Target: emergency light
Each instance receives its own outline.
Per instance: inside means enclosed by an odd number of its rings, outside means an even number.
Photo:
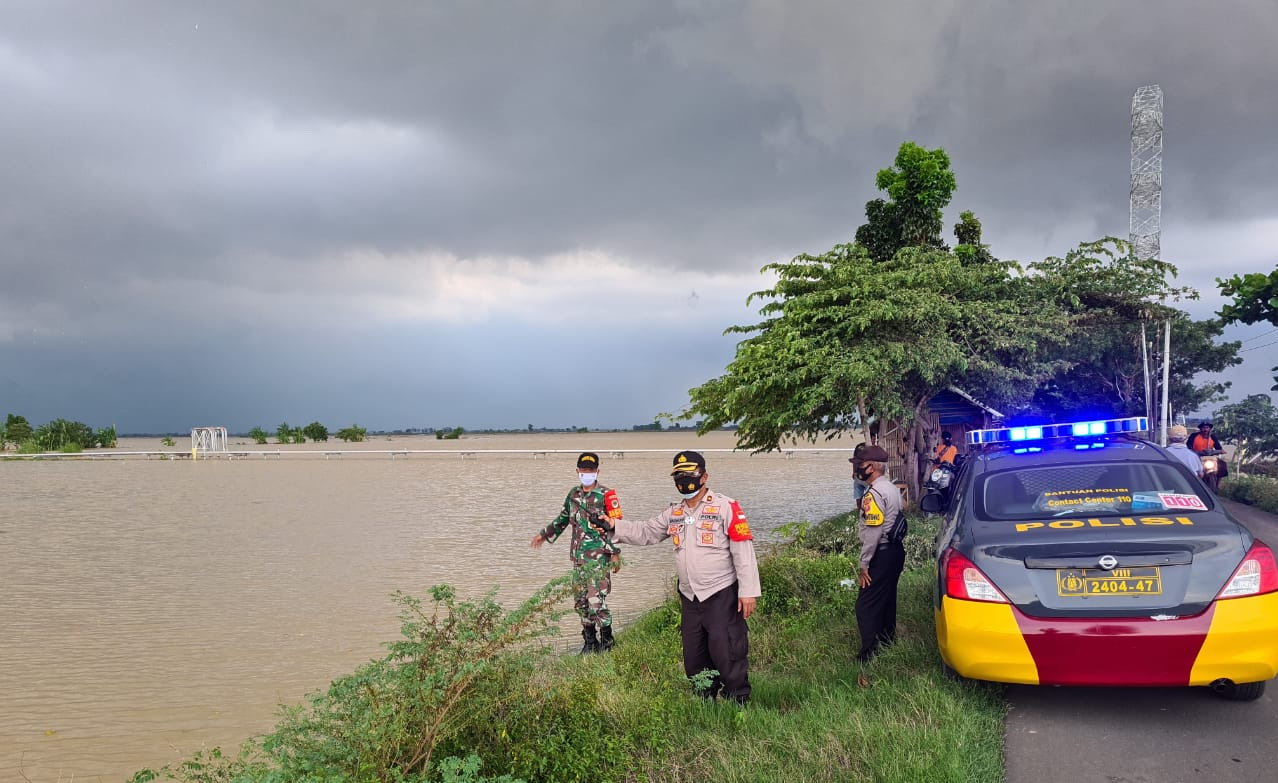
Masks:
[[[1036,441],[1059,438],[1109,435],[1149,431],[1147,417],[1129,417],[1131,418],[1050,424],[1004,428],[974,430],[967,433],[968,444],[975,445],[1014,442]]]

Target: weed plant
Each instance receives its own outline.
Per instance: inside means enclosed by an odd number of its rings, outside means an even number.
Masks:
[[[851,521],[844,515],[817,525],[799,524],[786,530],[794,539],[774,546],[759,561],[764,594],[750,623],[752,699],[748,708],[694,697],[681,663],[678,601],[666,601],[624,630],[610,654],[559,657],[527,642],[551,630],[572,575],[557,580],[509,614],[491,601],[460,603],[446,586],[434,588],[429,604],[400,596],[404,634],[385,657],[344,678],[302,706],[287,709],[274,733],[249,742],[236,758],[197,758],[176,767],[140,773],[135,782],[165,776],[195,783],[236,782],[437,781],[741,781],[1000,781],[1003,703],[1001,688],[951,680],[942,675],[933,632],[934,526],[913,517],[900,593],[898,641],[865,668],[854,660],[859,644],[854,615],[857,547]],[[869,688],[856,683],[862,672],[869,677]]]

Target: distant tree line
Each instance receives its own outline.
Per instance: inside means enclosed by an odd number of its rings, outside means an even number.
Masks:
[[[96,430],[81,422],[59,418],[34,428],[24,416],[9,413],[0,429],[0,451],[13,447],[20,453],[29,454],[53,452],[74,453],[91,448],[112,448],[117,445],[118,435],[114,425]]]
[[[317,420],[302,427],[294,427],[285,422],[277,426],[275,432],[276,442],[280,444],[300,444],[308,441],[317,442],[328,442],[330,435],[328,428]],[[356,425],[339,429],[332,437],[348,442],[365,442],[368,433],[367,429]],[[260,426],[254,426],[247,434],[259,445],[267,444],[270,434]]]

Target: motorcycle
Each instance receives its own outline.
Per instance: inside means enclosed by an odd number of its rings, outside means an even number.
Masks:
[[[923,486],[924,496],[919,505],[925,512],[936,513],[948,507],[954,483],[959,469],[959,465],[947,462],[934,463],[933,468]]]
[[[1198,452],[1202,468],[1203,480],[1213,492],[1217,492],[1223,468],[1223,463],[1219,455],[1224,453],[1219,449],[1205,449]]]

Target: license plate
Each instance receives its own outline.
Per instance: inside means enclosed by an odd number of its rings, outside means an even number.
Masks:
[[[1162,585],[1160,567],[1147,567],[1117,568],[1108,571],[1099,569],[1057,569],[1056,576],[1059,597],[1072,597],[1127,595],[1156,595],[1162,593]]]

